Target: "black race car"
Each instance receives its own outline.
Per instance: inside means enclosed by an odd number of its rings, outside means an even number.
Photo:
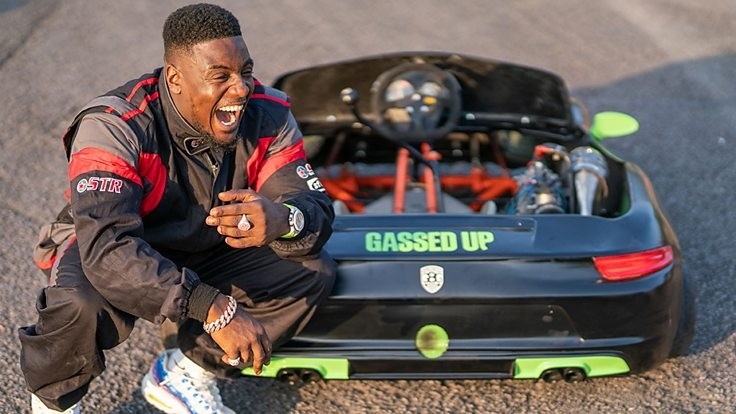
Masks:
[[[337,216],[327,249],[339,266],[337,283],[331,296],[300,335],[278,350],[262,375],[293,382],[302,380],[368,378],[535,378],[574,381],[592,377],[640,372],[655,367],[669,357],[685,354],[693,338],[695,309],[693,283],[683,269],[678,241],[658,202],[649,179],[639,167],[610,153],[600,142],[606,138],[631,134],[639,128],[636,120],[622,113],[600,112],[589,121],[584,105],[570,98],[563,80],[553,74],[533,68],[451,53],[399,53],[312,67],[283,75],[274,83],[291,97],[292,109],[302,130],[312,169],[305,171],[316,190],[323,186],[333,199]]]

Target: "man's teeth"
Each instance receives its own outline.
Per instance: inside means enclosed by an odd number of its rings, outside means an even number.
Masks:
[[[239,111],[243,109],[243,105],[229,105],[231,106],[227,106],[219,108],[218,110],[223,111],[230,112],[234,112]]]
[[[231,105],[225,106],[217,109],[217,111],[226,115],[228,119],[226,120],[219,116],[217,117],[224,126],[232,126],[237,120],[237,113],[243,109],[243,105]]]

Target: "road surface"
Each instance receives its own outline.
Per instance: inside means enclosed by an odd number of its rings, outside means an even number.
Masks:
[[[699,317],[691,353],[641,375],[593,380],[575,384],[528,381],[338,381],[293,388],[271,380],[245,379],[221,384],[225,402],[245,413],[380,413],[384,412],[509,413],[565,412],[578,413],[733,412],[736,402],[736,264],[732,237],[736,234],[736,37],[736,3],[732,0],[713,0],[703,3],[681,0],[517,1],[461,0],[391,1],[325,0],[297,1],[222,1],[240,20],[261,81],[269,83],[283,72],[311,65],[368,54],[406,50],[453,51],[541,67],[560,74],[592,111],[617,110],[636,115],[642,126],[636,136],[607,143],[614,152],[641,165],[648,173],[681,240],[686,264],[697,281]],[[52,218],[63,204],[65,162],[59,139],[77,109],[93,97],[162,63],[161,27],[166,15],[182,4],[171,0],[110,2],[35,0],[3,0],[0,4],[0,239],[0,315],[0,354],[2,358],[0,413],[28,412],[28,396],[18,367],[19,345],[16,328],[34,322],[33,302],[44,281],[29,259],[37,228]],[[140,394],[138,381],[160,348],[156,328],[143,320],[126,343],[106,354],[109,369],[93,383],[84,404],[88,413],[153,413]]]

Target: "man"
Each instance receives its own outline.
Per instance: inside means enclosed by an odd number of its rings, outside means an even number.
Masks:
[[[230,377],[251,363],[256,374],[269,362],[271,350],[300,332],[334,282],[334,262],[320,249],[331,234],[332,206],[324,193],[310,190],[311,170],[306,163],[302,140],[285,95],[253,79],[253,63],[234,15],[218,6],[199,4],[176,9],[164,23],[165,66],[93,100],[77,115],[64,139],[69,159],[70,202],[39,246],[50,254],[60,244],[55,258],[38,263],[51,277],[51,285],[42,291],[37,302],[38,322],[20,329],[21,363],[35,412],[79,412],[79,404],[91,381],[105,369],[104,351],[127,339],[137,318],[159,323],[167,319],[179,323],[178,349],[166,351],[154,361],[142,384],[144,398],[164,412],[223,413],[234,412],[222,404],[213,373]]]

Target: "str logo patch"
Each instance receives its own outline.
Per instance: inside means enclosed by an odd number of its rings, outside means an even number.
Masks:
[[[77,192],[81,194],[86,191],[97,191],[117,193],[121,193],[121,188],[123,184],[123,180],[107,177],[91,177],[80,179],[76,186]]]
[[[442,287],[444,283],[444,270],[441,266],[433,265],[427,265],[420,268],[420,284],[424,290],[431,294],[438,292]]]

